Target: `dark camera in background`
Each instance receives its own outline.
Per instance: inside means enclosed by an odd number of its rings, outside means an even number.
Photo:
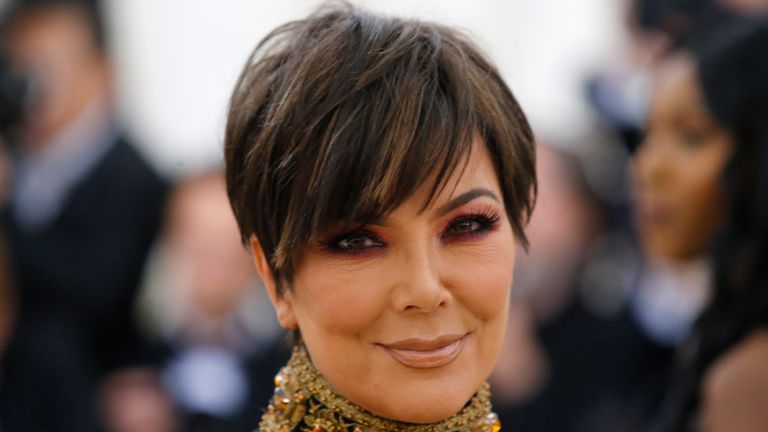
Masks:
[[[0,133],[5,134],[14,128],[23,118],[32,99],[32,79],[13,68],[6,55],[0,52]]]

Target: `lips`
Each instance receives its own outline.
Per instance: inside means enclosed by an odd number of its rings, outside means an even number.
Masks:
[[[407,339],[387,344],[380,344],[381,347],[397,361],[403,365],[408,367],[420,369],[428,369],[444,366],[454,361],[459,355],[469,334],[460,334],[456,335],[445,335],[434,339],[428,340],[415,338]]]
[[[638,205],[635,216],[636,221],[641,228],[647,229],[655,227],[664,226],[672,222],[673,214],[668,207],[657,205]]]

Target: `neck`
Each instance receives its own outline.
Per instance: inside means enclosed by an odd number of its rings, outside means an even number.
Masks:
[[[275,379],[275,395],[262,419],[260,426],[261,432],[284,431],[343,432],[371,432],[375,431],[420,432],[464,431],[477,432],[497,432],[501,429],[497,416],[491,412],[489,385],[484,384],[460,412],[453,416],[436,423],[426,424],[412,424],[381,418],[354,404],[335,393],[329,384],[313,366],[304,347],[298,344],[287,366],[282,369]]]

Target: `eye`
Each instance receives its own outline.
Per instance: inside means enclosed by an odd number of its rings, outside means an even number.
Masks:
[[[706,137],[706,134],[700,131],[694,130],[684,130],[679,135],[682,142],[686,147],[694,148],[699,147]]]
[[[446,232],[450,234],[461,234],[466,233],[475,232],[484,228],[485,226],[484,224],[476,220],[468,219],[464,219],[455,222],[451,224]]]
[[[335,237],[330,240],[323,242],[326,248],[334,252],[352,254],[364,252],[374,248],[384,247],[384,243],[374,233],[364,230],[360,230],[342,234]]]
[[[345,238],[341,240],[337,243],[338,247],[342,249],[361,249],[376,246],[380,243],[366,236],[350,236],[352,237]]]
[[[689,123],[678,125],[675,129],[676,137],[679,143],[686,149],[693,150],[700,148],[708,143],[710,138],[715,132],[712,127],[706,124],[697,121],[690,124]]]
[[[491,212],[486,213],[469,215],[459,217],[453,220],[442,233],[442,237],[447,238],[461,238],[481,235],[493,229],[498,224],[499,218],[498,214]]]

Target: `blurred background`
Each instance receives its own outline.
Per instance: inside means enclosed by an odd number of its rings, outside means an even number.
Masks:
[[[0,431],[242,431],[255,429],[273,388],[272,378],[290,351],[238,234],[226,197],[222,169],[222,141],[228,97],[248,55],[257,42],[279,24],[308,15],[321,1],[78,0],[0,0],[0,205],[3,209],[0,245]],[[653,431],[673,379],[674,358],[712,294],[712,271],[704,246],[683,255],[667,254],[635,229],[636,197],[644,192],[642,167],[633,167],[632,152],[644,142],[657,69],[714,15],[762,15],[768,2],[757,0],[359,0],[351,2],[375,11],[440,21],[467,29],[496,63],[531,120],[539,145],[539,200],[528,230],[532,247],[518,262],[507,342],[492,380],[496,408],[506,431]]]
[[[238,0],[215,4],[205,1],[107,1],[105,5],[112,34],[113,57],[117,75],[118,105],[126,124],[144,146],[149,158],[165,171],[176,173],[221,159],[221,143],[227,102],[234,82],[254,44],[279,24],[305,16],[323,2],[311,0],[291,0],[268,4],[260,1]],[[479,2],[384,0],[352,2],[373,10],[404,16],[413,16],[438,20],[465,28],[473,34],[496,62],[541,132],[568,139],[576,129],[583,130],[591,117],[582,95],[582,82],[595,68],[620,56],[626,38],[623,19],[625,5],[623,1],[601,0],[574,3],[557,0],[531,1],[484,0]]]

